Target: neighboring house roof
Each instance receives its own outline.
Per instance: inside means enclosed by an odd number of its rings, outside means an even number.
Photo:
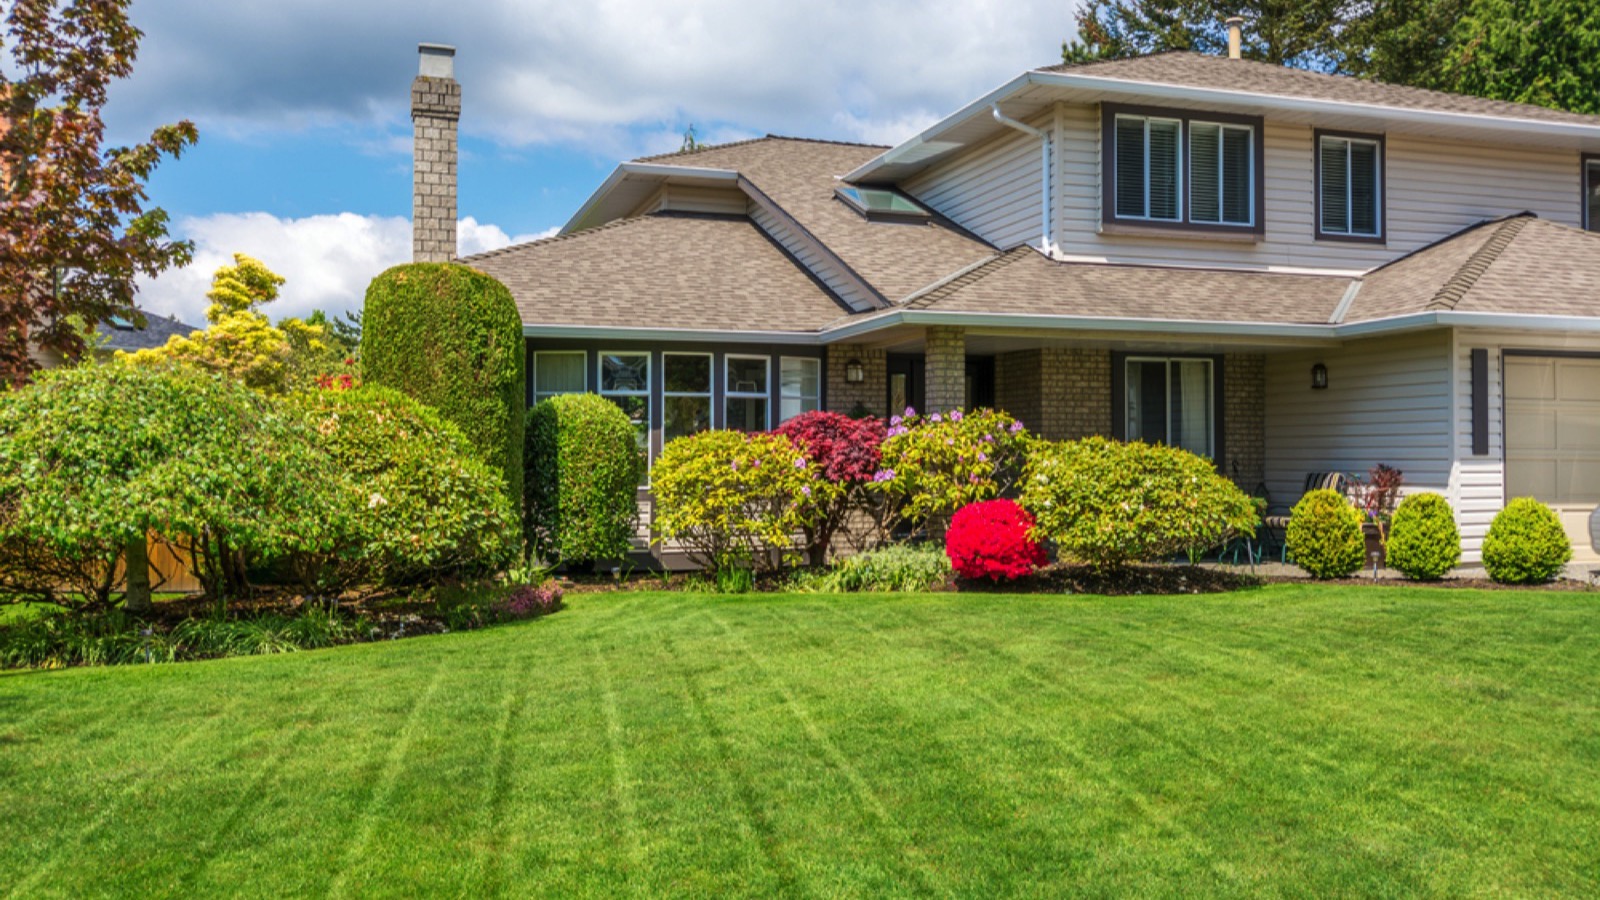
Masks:
[[[904,304],[908,309],[1028,315],[1311,324],[1326,324],[1349,286],[1347,277],[1052,261],[1032,247],[1018,247]]]
[[[96,332],[102,339],[100,346],[102,350],[132,352],[164,346],[171,336],[185,336],[202,329],[182,323],[174,318],[145,312],[146,326],[140,329],[124,319],[98,325]]]
[[[1545,220],[1526,213],[1479,224],[1366,274],[1344,321],[1362,321],[1426,311],[1600,317],[1600,235]]]
[[[664,212],[614,221],[604,226],[462,258],[460,262],[488,273],[510,288],[525,324],[707,331],[815,331],[848,311],[746,216]]]
[[[1238,60],[1192,52],[1174,51],[1132,58],[1046,66],[1035,71],[1067,73],[1147,83],[1182,85],[1186,87],[1331,101],[1408,110],[1420,110],[1599,126],[1600,116],[1584,115],[1528,104],[1500,101],[1300,69],[1249,60]]]
[[[754,140],[639,160],[657,164],[736,171],[874,288],[887,301],[894,302],[923,289],[963,267],[988,258],[994,248],[937,215],[915,223],[868,220],[834,195],[841,176],[880,154],[885,147],[770,136]]]

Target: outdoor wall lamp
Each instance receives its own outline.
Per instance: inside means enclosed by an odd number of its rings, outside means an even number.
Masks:
[[[1328,370],[1325,364],[1319,362],[1313,365],[1311,371],[1311,387],[1315,390],[1322,390],[1328,388]]]
[[[845,371],[845,379],[847,383],[854,384],[859,384],[864,382],[865,378],[864,366],[860,359],[852,358],[846,362]]]

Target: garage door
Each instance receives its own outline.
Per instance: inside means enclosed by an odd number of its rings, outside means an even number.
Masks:
[[[1507,497],[1530,496],[1555,506],[1592,506],[1600,502],[1600,359],[1507,356],[1504,361]]]

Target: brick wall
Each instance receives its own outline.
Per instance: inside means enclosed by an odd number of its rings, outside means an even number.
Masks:
[[[933,326],[926,329],[925,342],[926,379],[924,397],[927,412],[960,409],[965,403],[965,340],[964,329],[957,327]]]
[[[995,359],[996,381],[996,407],[1031,427],[1041,418],[1041,350],[1025,350],[999,354]]]
[[[1110,435],[1112,430],[1111,368],[1109,349],[1050,348],[1043,351],[1041,383],[1044,401],[1041,419],[1034,430],[1042,436],[1054,440],[1072,440],[1095,435]]]
[[[412,116],[414,124],[413,227],[413,260],[420,262],[446,262],[456,258],[457,174],[457,133],[461,99],[461,86],[453,79],[419,75],[412,84]]]
[[[826,364],[827,392],[827,410],[848,415],[858,414],[863,408],[868,414],[880,417],[887,417],[887,364],[886,351],[857,345],[837,345],[828,347]],[[862,361],[866,379],[861,384],[849,384],[846,380],[846,367],[851,358]]]
[[[1265,356],[1258,354],[1230,354],[1224,356],[1224,434],[1226,458],[1222,473],[1234,480],[1248,492],[1265,479]]]

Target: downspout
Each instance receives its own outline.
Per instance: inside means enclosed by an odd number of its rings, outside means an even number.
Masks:
[[[1051,255],[1050,141],[1048,132],[1004,115],[998,103],[991,104],[994,119],[1001,124],[1023,132],[1039,139],[1041,143],[1041,194],[1042,231],[1039,249],[1048,256]]]

